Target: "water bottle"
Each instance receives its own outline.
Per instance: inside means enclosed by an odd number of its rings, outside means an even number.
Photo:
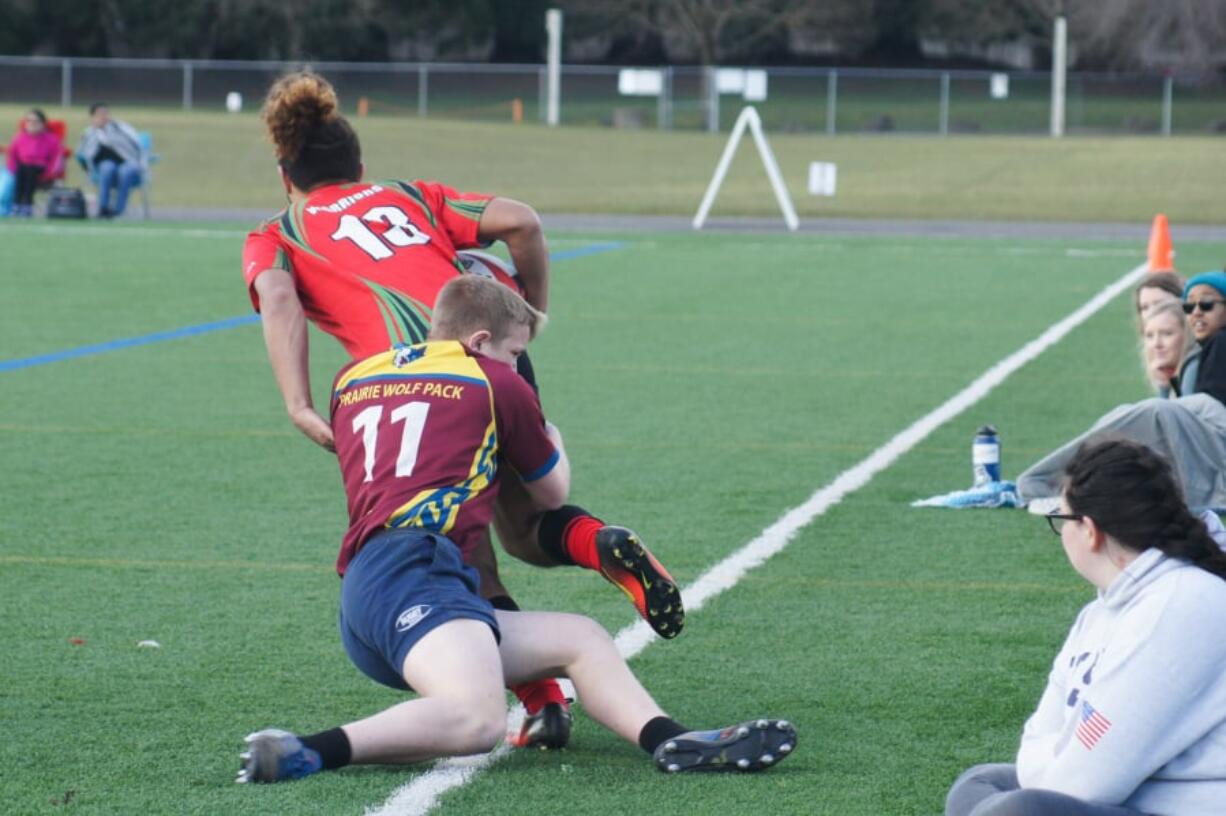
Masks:
[[[977,487],[990,482],[998,482],[1001,478],[1001,448],[997,430],[993,425],[984,425],[977,430],[972,447],[973,485]]]

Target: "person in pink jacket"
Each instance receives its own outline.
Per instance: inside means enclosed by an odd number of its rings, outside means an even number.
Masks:
[[[38,187],[49,183],[59,175],[63,167],[63,148],[60,138],[48,129],[46,115],[40,109],[32,109],[24,117],[22,127],[7,149],[6,165],[15,180],[13,215],[20,217],[32,216],[33,195]]]

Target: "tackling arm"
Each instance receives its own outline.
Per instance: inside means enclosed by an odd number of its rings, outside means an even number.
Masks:
[[[569,493],[570,481],[570,468],[568,458],[563,445],[560,433],[552,423],[546,422],[544,429],[557,450],[558,460],[550,471],[539,479],[524,483],[524,488],[535,505],[542,511],[558,509],[565,503]]]
[[[314,408],[310,392],[308,335],[306,318],[290,275],[283,270],[273,268],[264,271],[255,278],[254,285],[260,304],[265,342],[270,362],[288,414],[296,427],[313,441],[330,451],[335,450],[331,426]]]
[[[514,265],[526,300],[539,311],[546,312],[548,307],[549,271],[548,249],[539,217],[534,209],[523,203],[505,198],[493,198],[486,206],[479,221],[478,234],[481,241],[500,240],[505,243]]]

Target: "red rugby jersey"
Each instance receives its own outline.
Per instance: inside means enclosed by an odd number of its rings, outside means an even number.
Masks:
[[[284,269],[292,274],[306,314],[319,328],[338,339],[353,359],[361,359],[399,344],[424,342],[438,290],[462,270],[456,260],[456,250],[478,246],[478,222],[491,196],[460,192],[435,182],[378,181],[328,185],[312,191],[304,201],[296,203],[249,234],[244,247],[243,270],[254,308],[261,308],[253,283],[260,273],[271,268]]]
[[[436,341],[379,353],[341,369],[334,383],[330,412],[351,522],[336,563],[339,575],[373,532],[387,527],[412,527],[449,536],[466,558],[492,520],[499,466],[509,463],[527,483],[547,475],[559,461],[559,453],[545,432],[544,418],[535,392],[509,365],[469,352],[456,341]]]

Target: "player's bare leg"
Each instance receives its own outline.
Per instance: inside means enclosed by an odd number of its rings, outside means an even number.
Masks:
[[[351,743],[352,763],[406,764],[442,756],[482,753],[491,750],[504,735],[506,720],[506,703],[498,645],[489,626],[477,620],[453,620],[436,628],[420,640],[406,656],[403,671],[405,680],[420,696],[362,720],[342,726]]]
[[[404,679],[423,696],[312,738],[269,729],[249,736],[239,782],[280,782],[352,763],[405,764],[447,755],[463,755],[491,750],[498,740],[506,716],[501,684],[564,673],[573,680],[586,710],[601,724],[650,753],[657,767],[669,773],[688,771],[753,771],[765,769],[791,754],[796,744],[796,731],[787,721],[758,719],[712,731],[691,731],[666,715],[633,675],[606,631],[589,618],[559,613],[496,612],[502,639],[497,645],[488,625],[472,620],[449,621],[422,638],[405,658]],[[345,747],[340,761],[305,745],[334,732]]]
[[[524,706],[526,715],[518,733],[510,735],[511,742],[517,747],[563,748],[568,743],[572,721],[566,696],[554,678],[541,678],[509,686]],[[515,612],[519,608],[499,578],[496,556],[487,530],[476,548],[467,555],[465,562],[479,572],[481,593],[496,609]]]

